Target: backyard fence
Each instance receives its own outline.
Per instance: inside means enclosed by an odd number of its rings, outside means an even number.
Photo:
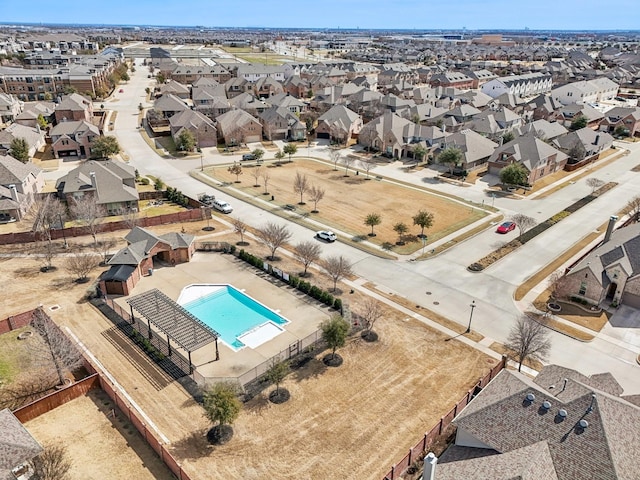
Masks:
[[[427,453],[438,437],[449,427],[453,420],[457,415],[474,397],[481,390],[502,370],[505,369],[507,358],[502,356],[502,360],[495,366],[472,388],[458,401],[448,413],[441,417],[440,421],[433,426],[417,443],[414,447],[410,448],[408,452],[399,462],[392,466],[390,470],[383,478],[383,480],[394,480],[400,477],[414,462],[422,460],[423,454]]]
[[[33,317],[35,310],[36,309],[14,315],[6,318],[0,321],[0,335],[29,325]]]

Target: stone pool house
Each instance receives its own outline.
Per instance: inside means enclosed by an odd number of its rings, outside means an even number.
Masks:
[[[156,235],[150,231],[140,227],[135,227],[124,237],[128,245],[120,250],[106,263],[112,267],[99,278],[99,287],[103,295],[128,295],[142,277],[153,273],[153,269],[159,266],[172,266],[190,261],[195,250],[194,235],[172,232],[161,235]]]
[[[606,235],[602,244],[593,250],[581,260],[565,275],[570,282],[570,289],[571,295],[580,297],[594,304],[623,304],[636,308],[640,308],[640,224],[636,223],[612,232],[609,239]]]

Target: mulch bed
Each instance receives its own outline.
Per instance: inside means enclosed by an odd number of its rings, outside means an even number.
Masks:
[[[343,358],[338,354],[337,353],[334,355],[330,353],[330,354],[325,355],[322,360],[325,365],[331,367],[339,367],[343,362]]]
[[[229,425],[219,425],[210,429],[207,433],[207,439],[210,444],[215,445],[221,445],[226,443],[232,439],[233,435],[233,428]]]
[[[269,395],[269,401],[275,404],[280,404],[284,403],[290,399],[290,393],[287,389],[283,388],[279,388],[278,390],[273,390]]]

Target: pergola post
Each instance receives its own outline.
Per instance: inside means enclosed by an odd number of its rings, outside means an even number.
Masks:
[[[152,338],[152,334],[150,325],[150,321],[148,317],[147,319],[148,331],[148,338],[150,339]]]
[[[218,341],[218,337],[216,335],[215,340],[215,346],[216,356],[215,360],[218,361],[219,359]]]
[[[134,311],[133,306],[130,305],[131,317],[131,325],[134,325],[135,321],[134,315]]]
[[[189,367],[189,373],[192,374],[193,372],[192,362],[191,357],[191,352],[189,349],[188,353]]]
[[[168,352],[168,356],[170,356],[172,355],[172,351],[170,343],[169,335],[167,333],[167,342]]]

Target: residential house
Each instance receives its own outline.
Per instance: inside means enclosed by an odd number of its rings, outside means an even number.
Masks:
[[[31,127],[23,125],[19,123],[13,123],[4,130],[0,131],[0,153],[6,153],[9,151],[11,144],[16,138],[24,138],[29,146],[29,156],[33,157],[38,150],[45,146],[46,141],[45,132],[41,130],[39,126]]]
[[[285,70],[283,66],[278,66],[259,64],[244,63],[235,65],[235,76],[238,78],[242,78],[249,82],[255,82],[261,78],[271,77],[273,79],[279,82],[283,82],[285,79]]]
[[[401,114],[407,111],[412,107],[416,105],[413,100],[401,98],[391,93],[388,93],[380,99],[380,106],[384,109],[388,110],[395,113]]]
[[[153,109],[163,118],[168,119],[180,112],[191,109],[183,99],[171,94],[166,95],[163,95],[155,100]]]
[[[224,84],[225,89],[227,98],[231,99],[235,97],[244,93],[249,94],[253,94],[253,83],[241,77],[235,77],[226,81]]]
[[[477,86],[474,87],[475,82],[473,78],[462,72],[457,72],[450,71],[446,72],[433,74],[429,80],[429,85],[432,87],[453,87],[461,90],[465,90],[473,88],[477,88]]]
[[[552,90],[550,94],[555,100],[564,105],[575,103],[591,104],[601,102],[611,101],[618,93],[619,85],[604,76],[593,80],[574,82],[558,87]]]
[[[282,94],[284,91],[282,84],[271,77],[263,77],[253,82],[253,92],[256,97],[261,98],[267,98],[277,94]]]
[[[640,134],[640,107],[614,107],[606,112],[603,119],[600,122],[599,130],[615,133],[616,129],[621,130],[632,137],[639,136]]]
[[[498,75],[488,70],[484,69],[477,70],[462,70],[473,82],[471,88],[476,89],[491,80],[498,78]]]
[[[481,110],[488,107],[492,104],[498,103],[494,99],[478,90],[469,90],[456,96],[463,104],[467,104],[473,107]]]
[[[110,269],[102,274],[99,279],[99,287],[103,295],[129,295],[139,280],[152,272],[156,265],[175,265],[181,263],[186,263],[190,261],[195,251],[195,236],[183,233],[173,232],[161,235],[157,235],[147,229],[136,227],[125,236],[127,246],[117,252],[108,262]]]
[[[480,87],[482,92],[494,98],[498,97],[504,93],[509,93],[523,98],[537,96],[551,91],[552,87],[552,75],[537,72],[533,73],[496,78],[485,83]]]
[[[422,103],[409,108],[407,117],[416,123],[424,123],[433,125],[437,123],[440,118],[441,120],[448,111],[447,109],[438,107],[427,103]]]
[[[587,126],[590,128],[597,129],[604,118],[604,114],[600,111],[586,104],[581,104],[574,103],[561,107],[558,111],[558,121],[562,123],[565,127],[570,127],[574,120],[579,117],[585,117],[587,120]]]
[[[288,109],[284,107],[273,106],[260,114],[259,119],[262,125],[265,138],[269,140],[288,140],[301,141],[306,139],[306,128],[305,124],[301,122],[297,116]]]
[[[169,80],[164,84],[160,86],[160,93],[158,96],[171,94],[181,99],[185,100],[190,98],[190,91],[188,87],[183,84],[178,82],[174,80]]]
[[[259,120],[244,110],[236,109],[227,112],[221,115],[216,118],[216,125],[218,138],[223,140],[227,146],[233,146],[253,142],[259,142],[262,138],[262,126]]]
[[[257,116],[271,106],[266,99],[259,99],[250,93],[244,93],[229,99],[229,104],[232,109],[241,109],[253,116]]]
[[[560,122],[549,122],[543,119],[540,119],[526,124],[518,128],[517,131],[518,135],[525,135],[532,134],[544,141],[551,141],[567,133],[568,131]]]
[[[570,295],[582,298],[595,305],[623,304],[640,310],[640,223],[635,223],[626,227],[615,230],[596,248],[591,251],[566,273]]]
[[[109,215],[118,215],[127,212],[137,212],[139,197],[135,184],[135,169],[123,162],[111,160],[102,161],[88,160],[58,179],[56,186],[59,197],[65,199],[70,206],[76,201],[82,201],[86,194],[93,196],[98,204],[103,206]]]
[[[318,118],[316,129],[316,136],[319,138],[327,138],[339,143],[346,144],[351,138],[359,133],[362,127],[362,120],[361,116],[349,109],[343,105],[336,105]]]
[[[633,440],[640,430],[640,409],[637,396],[623,396],[623,389],[609,372],[587,377],[574,370],[550,364],[542,369],[534,379],[515,371],[504,369],[460,412],[453,422],[456,427],[455,443],[444,452],[441,457],[426,464],[423,478],[433,480],[455,480],[472,478],[478,480],[539,479],[554,480],[630,479],[637,478],[637,467],[640,462],[640,450]]]
[[[497,139],[507,132],[510,132],[523,124],[522,118],[514,112],[507,108],[500,108],[496,110],[487,109],[474,116],[472,120],[469,124],[469,128],[480,134],[490,138]]]
[[[307,110],[307,104],[295,97],[287,93],[280,93],[271,96],[264,101],[272,106],[281,107],[286,109],[290,112],[296,115],[299,115]]]
[[[212,79],[222,84],[232,78],[232,74],[225,68],[221,65],[217,64],[213,65],[200,65],[196,66],[175,64],[176,63],[167,63],[169,71],[166,71],[165,75],[169,78],[184,85],[191,85],[201,78],[207,78]]]
[[[600,154],[611,148],[614,139],[611,135],[605,132],[597,132],[590,128],[586,127],[570,132],[558,137],[553,140],[554,146],[566,153],[569,157],[565,169],[573,170],[598,159]]]
[[[226,92],[224,86],[211,79],[201,78],[192,86],[191,95],[193,105],[195,110],[206,115],[210,118],[214,119],[218,116],[230,110],[231,106],[226,96]]]
[[[24,103],[17,98],[15,96],[0,92],[0,126],[4,124],[8,124],[14,122],[17,116],[23,111],[23,107]]]
[[[310,86],[308,81],[302,78],[298,75],[293,75],[285,80],[282,85],[285,92],[297,98],[307,98],[310,90]]]
[[[527,112],[531,112],[531,118],[534,120],[545,119],[543,120],[554,121],[559,115],[558,110],[563,106],[546,93],[535,98],[525,105],[525,109]]]
[[[51,129],[50,133],[52,150],[56,158],[72,156],[76,157],[87,158],[91,156],[91,143],[93,139],[100,136],[99,128],[83,119],[79,121],[63,121]]]
[[[0,480],[17,480],[28,479],[32,477],[34,472],[29,463],[44,451],[43,447],[39,443],[8,408],[0,410],[0,449]]]
[[[35,200],[36,194],[40,193],[44,187],[45,183],[41,170],[31,162],[23,163],[8,155],[4,156],[0,155],[0,215],[18,220],[21,220],[24,214],[28,212]]]
[[[93,118],[93,104],[91,100],[83,96],[76,93],[73,93],[62,98],[62,99],[55,107],[54,115],[56,123],[60,123],[64,121],[79,121],[83,120],[87,122],[91,122]]]
[[[492,174],[499,175],[501,170],[509,164],[516,163],[524,167],[528,174],[527,183],[532,186],[536,181],[550,174],[563,169],[568,159],[567,155],[532,135],[527,135],[515,139],[497,148],[488,160],[488,171]]]
[[[169,120],[170,128],[170,132],[174,142],[178,143],[178,138],[184,130],[191,132],[198,148],[213,147],[217,146],[217,131],[212,120],[203,114],[199,112],[191,110],[186,110],[172,116]]]
[[[462,152],[463,156],[462,160],[458,167],[463,170],[468,171],[479,168],[486,164],[498,145],[499,144],[470,129],[465,129],[455,133],[446,135],[433,152],[434,156],[437,158],[438,153],[447,148],[457,148]]]
[[[47,102],[28,102],[24,104],[24,110],[15,118],[15,122],[28,127],[35,127],[39,125],[38,118],[41,116],[48,124],[52,124],[55,119],[54,111],[55,107],[55,104]]]

